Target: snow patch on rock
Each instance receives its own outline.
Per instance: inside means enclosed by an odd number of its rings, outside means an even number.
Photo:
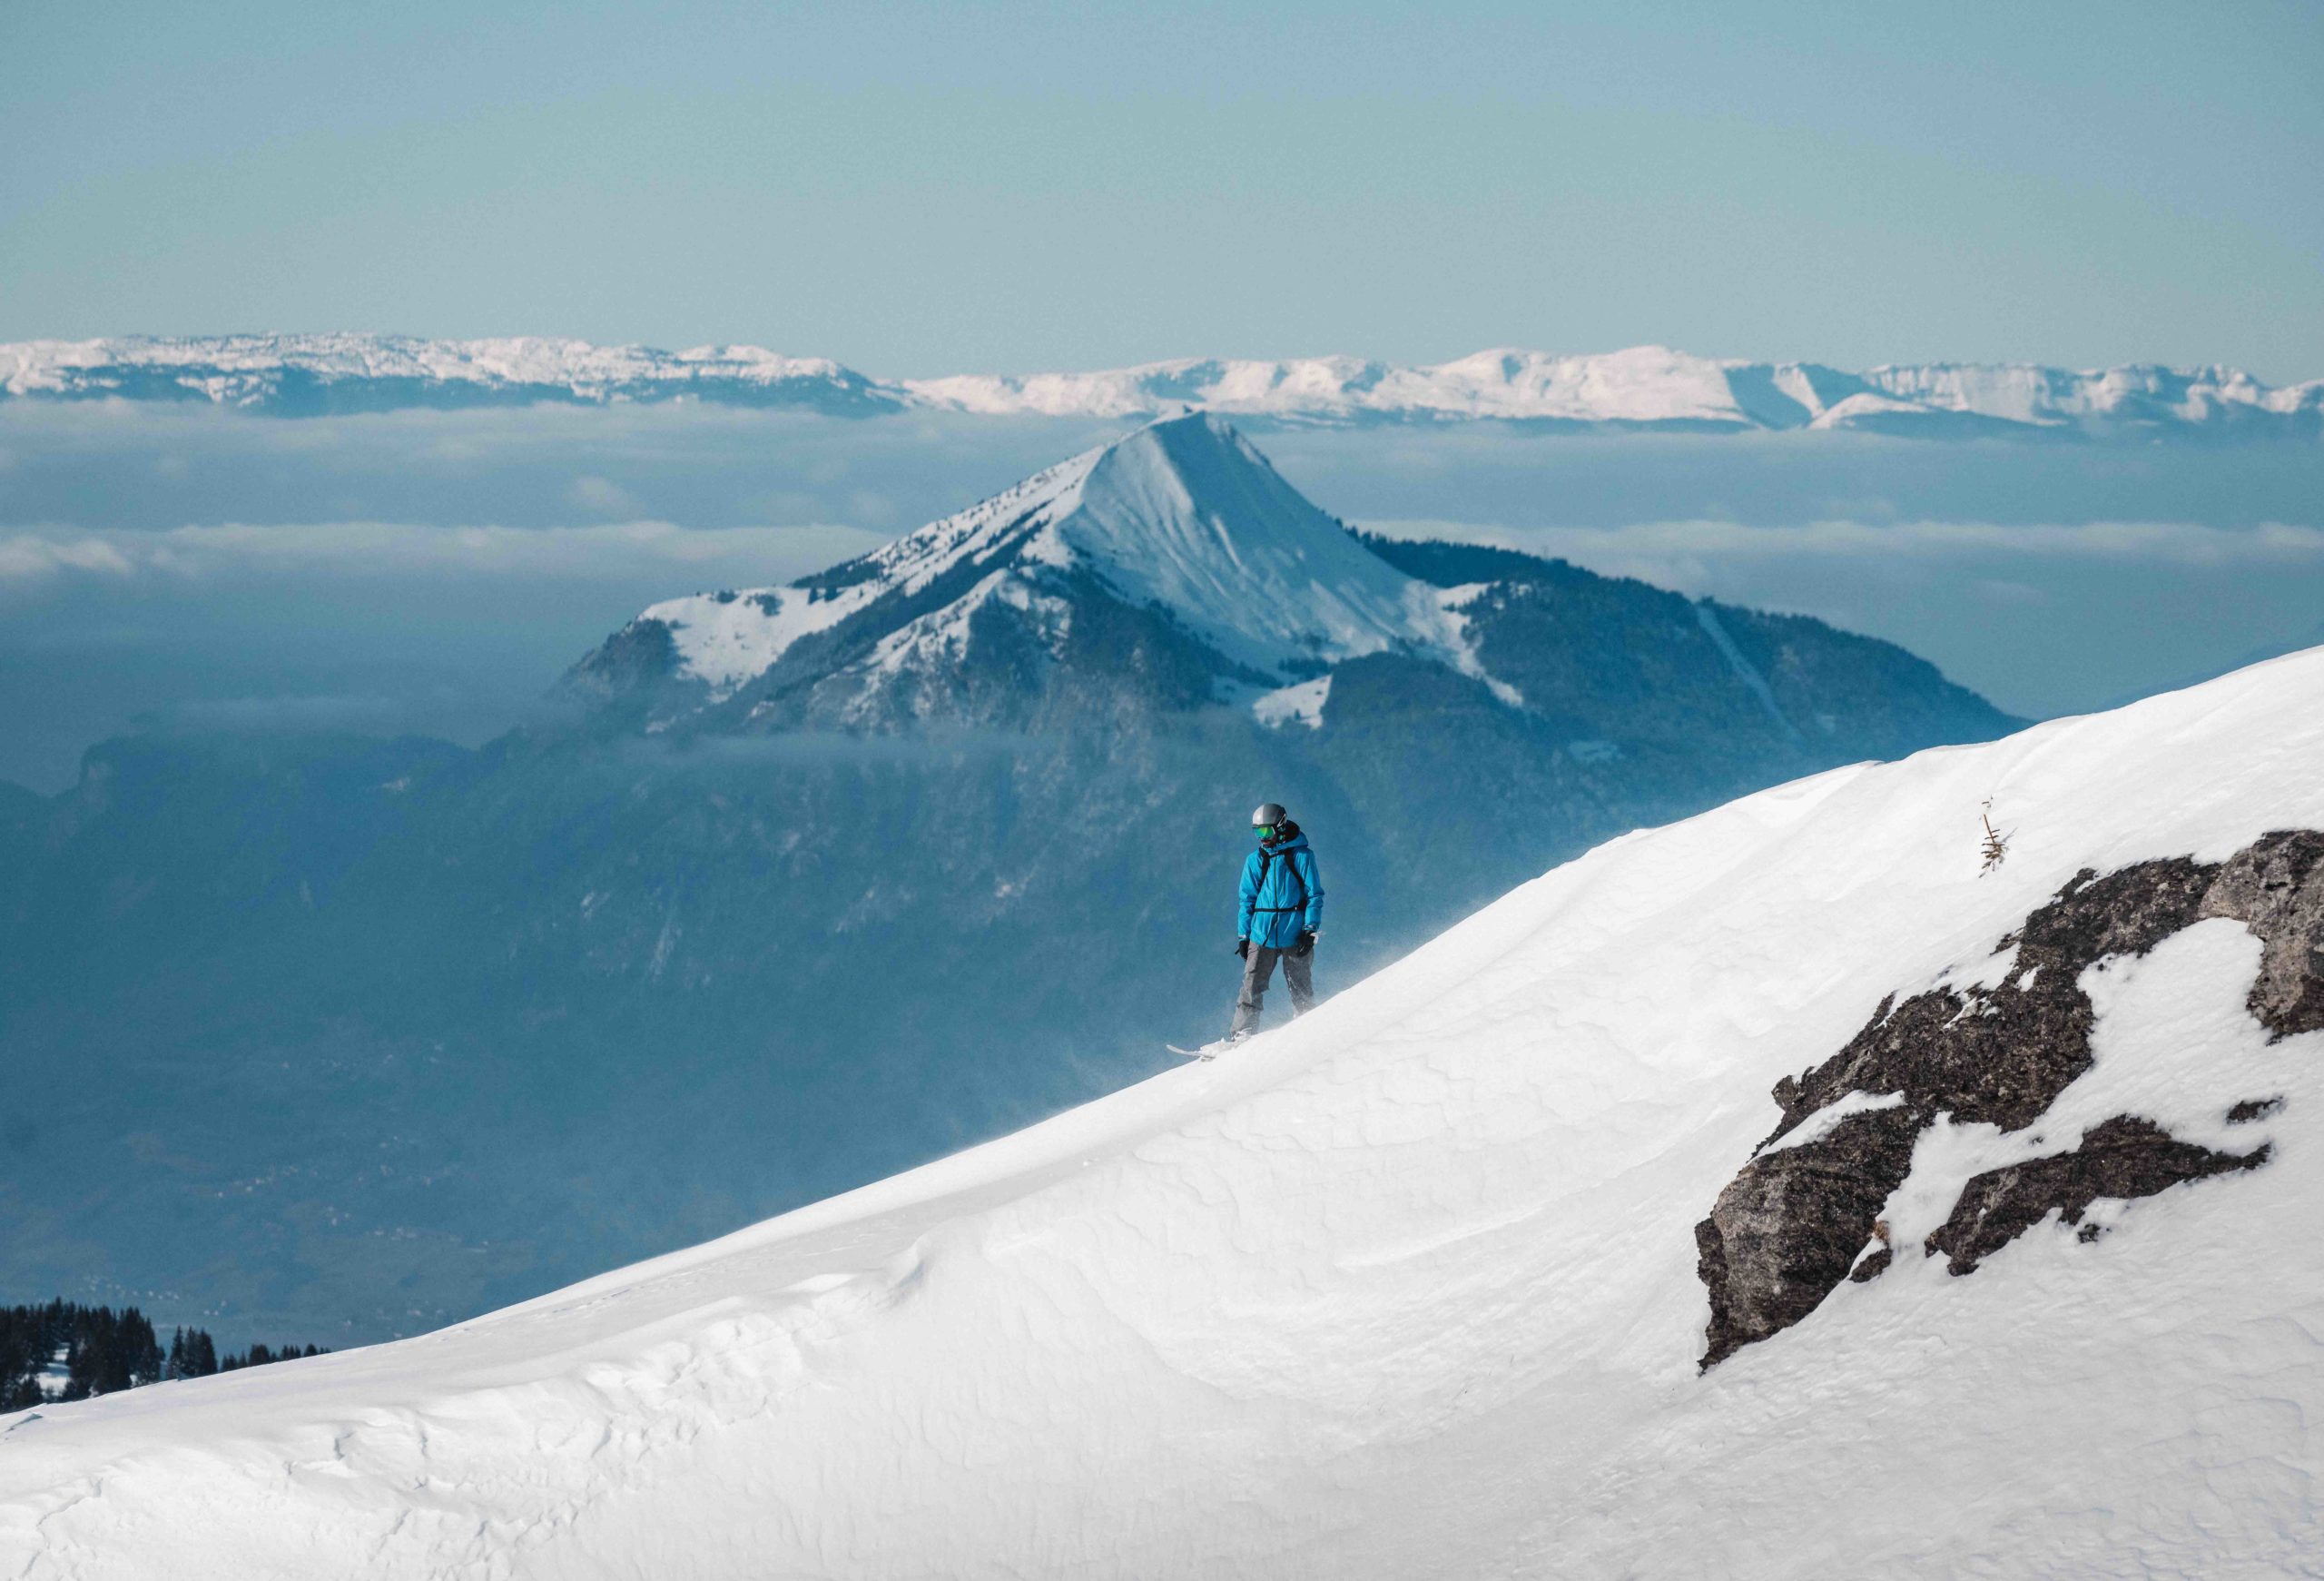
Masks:
[[[661,602],[644,610],[638,619],[667,623],[680,664],[679,674],[704,680],[721,697],[769,669],[799,637],[832,627],[869,602],[874,589],[862,585],[832,592],[792,587],[705,594]]]
[[[1323,712],[1330,693],[1332,678],[1328,674],[1310,681],[1299,683],[1263,694],[1252,703],[1252,712],[1261,724],[1278,729],[1295,722],[1319,730],[1324,723]]]

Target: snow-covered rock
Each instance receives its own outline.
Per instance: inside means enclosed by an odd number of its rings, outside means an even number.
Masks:
[[[1859,428],[1935,437],[1989,433],[2316,438],[2324,433],[2324,380],[2272,388],[2235,369],[2138,365],[2077,371],[2030,364],[1904,364],[1853,373],[1810,363],[1711,359],[1652,345],[1584,356],[1501,348],[1433,365],[1401,366],[1344,355],[1285,360],[1183,359],[1109,371],[893,380],[869,376],[823,359],[787,357],[753,346],[708,346],[676,352],[538,337],[458,341],[357,333],[26,341],[0,345],[0,397],[195,400],[293,416],[444,405],[684,400],[797,408],[859,417],[917,409],[998,416],[1146,419],[1198,407],[1265,422],[1324,424],[1496,420],[1554,427],[1738,430]]]
[[[1835,770],[1606,845],[1528,884],[1288,1027],[986,1146],[749,1230],[418,1339],[27,1413],[0,1422],[0,1568],[29,1578],[522,1576],[2253,1576],[2305,1573],[2324,1544],[2315,1419],[2324,1408],[2323,840],[2324,795],[2324,651],[2312,651],[2107,715],[2044,724],[1997,743]],[[1864,1256],[1787,1321],[1724,1345],[1719,1270],[1701,1231],[1857,1238]],[[1777,1191],[1731,1215],[1738,1180],[1883,1126],[1906,1136],[1902,1180],[1862,1202]],[[1986,872],[1979,810],[1990,799],[2007,852]],[[2175,1184],[2093,1159],[2181,1164]],[[1883,1028],[1928,1026],[1906,1049]]]

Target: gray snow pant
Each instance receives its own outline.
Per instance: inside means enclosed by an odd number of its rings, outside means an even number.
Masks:
[[[1297,956],[1289,950],[1270,948],[1253,943],[1245,959],[1243,978],[1229,1037],[1242,1035],[1255,1029],[1276,963],[1279,960],[1291,994],[1295,1017],[1311,1008],[1315,1001],[1312,974],[1313,954]]]

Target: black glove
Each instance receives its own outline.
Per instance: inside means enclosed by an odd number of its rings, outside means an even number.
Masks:
[[[1235,949],[1235,954],[1240,958],[1247,959],[1250,947],[1250,941],[1246,938],[1238,940]]]
[[[1295,956],[1304,958],[1311,955],[1315,946],[1317,935],[1314,930],[1304,930],[1299,934],[1291,954]]]

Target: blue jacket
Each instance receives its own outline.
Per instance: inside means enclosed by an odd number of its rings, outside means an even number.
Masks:
[[[1241,881],[1238,935],[1262,946],[1281,950],[1292,946],[1302,931],[1320,929],[1324,892],[1315,856],[1304,833],[1295,833],[1288,840],[1262,845],[1246,858]]]

